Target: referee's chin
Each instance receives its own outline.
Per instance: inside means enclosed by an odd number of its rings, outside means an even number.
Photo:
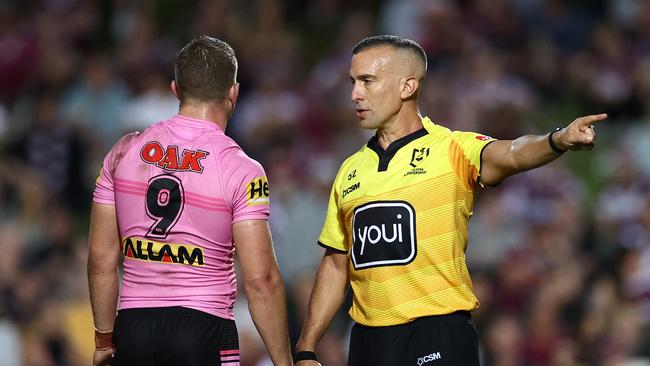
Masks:
[[[361,128],[371,130],[377,129],[379,126],[375,123],[370,119],[361,117],[358,117],[359,123]]]

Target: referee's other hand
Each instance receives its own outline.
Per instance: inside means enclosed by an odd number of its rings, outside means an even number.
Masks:
[[[96,349],[94,352],[93,357],[93,366],[110,366],[112,362],[114,351],[113,349],[108,349],[100,350]]]

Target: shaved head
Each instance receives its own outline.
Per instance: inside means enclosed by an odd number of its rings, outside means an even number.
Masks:
[[[398,63],[396,70],[400,71],[404,77],[408,76],[412,76],[418,79],[419,81],[423,80],[426,74],[426,64],[418,54],[409,49],[395,49],[396,55],[395,61]]]
[[[370,49],[380,47],[391,47],[395,52],[394,62],[396,62],[395,71],[402,73],[402,76],[412,76],[422,81],[426,75],[427,65],[427,59],[426,54],[422,47],[415,41],[397,36],[391,35],[380,35],[365,38],[356,45],[353,50],[353,56],[361,52]]]

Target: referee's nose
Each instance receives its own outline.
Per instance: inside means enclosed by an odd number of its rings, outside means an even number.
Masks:
[[[360,86],[361,82],[357,80],[354,84],[351,93],[351,98],[354,103],[356,103],[364,99],[364,96],[361,85]]]

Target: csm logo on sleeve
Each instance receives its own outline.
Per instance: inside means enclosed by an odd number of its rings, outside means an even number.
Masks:
[[[417,250],[416,245],[415,210],[407,201],[378,201],[363,205],[355,209],[353,224],[353,241],[352,260],[355,269],[360,269],[381,266],[408,264],[415,259]]]

